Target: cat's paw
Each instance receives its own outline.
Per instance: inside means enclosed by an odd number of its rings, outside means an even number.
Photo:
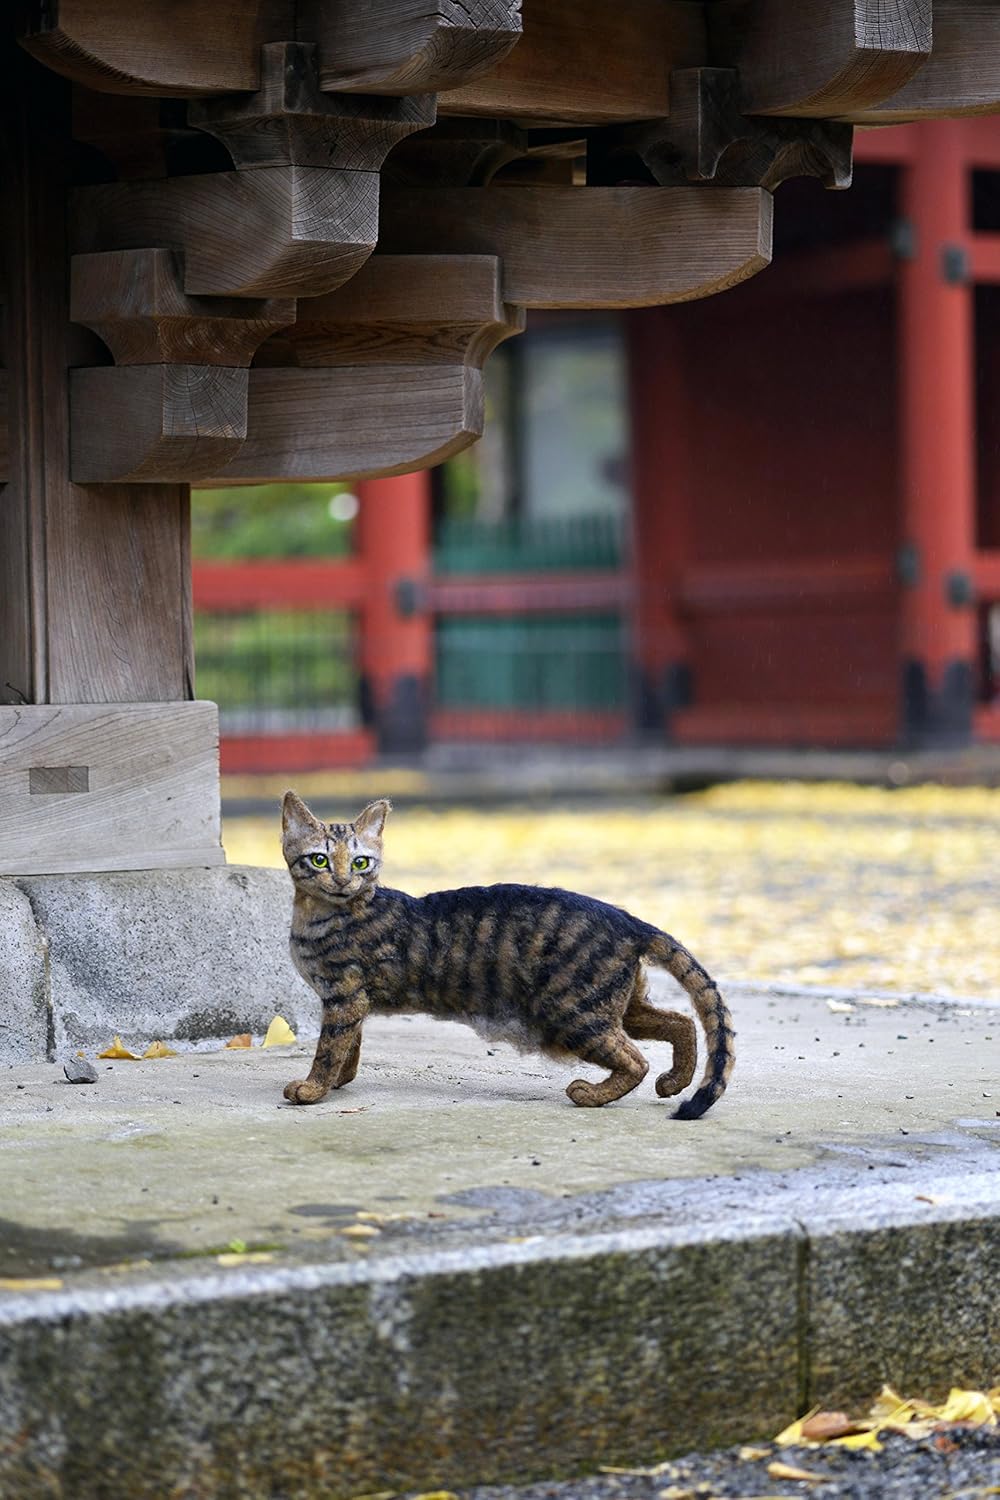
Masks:
[[[596,1092],[592,1084],[583,1079],[577,1079],[570,1083],[566,1089],[566,1094],[574,1104],[583,1107],[598,1107],[601,1101],[596,1097]]]
[[[658,1096],[664,1098],[671,1097],[683,1091],[691,1082],[693,1075],[693,1069],[675,1069],[659,1075],[655,1083],[655,1091]]]
[[[308,1104],[317,1102],[324,1097],[328,1090],[326,1086],[309,1080],[297,1080],[288,1084],[283,1091],[285,1098],[292,1104]]]

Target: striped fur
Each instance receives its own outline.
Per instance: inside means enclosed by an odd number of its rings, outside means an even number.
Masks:
[[[597,1084],[576,1078],[566,1092],[578,1106],[599,1106],[624,1096],[641,1082],[649,1066],[634,1040],[663,1040],[673,1045],[673,1066],[656,1080],[656,1093],[668,1098],[685,1089],[695,1076],[697,1029],[689,1016],[656,1008],[648,1000],[645,963],[665,968],[686,990],[705,1031],[708,1064],[696,1092],[675,1111],[675,1118],[692,1119],[704,1113],[724,1092],[734,1062],[732,1020],[714,982],[682,944],[617,907],[571,892],[510,884],[435,892],[419,899],[381,886],[382,836],[390,804],[380,799],[348,824],[324,824],[291,791],[283,805],[283,849],[295,887],[290,949],[295,966],[323,1001],[322,1029],[309,1078],[290,1083],[283,1092],[292,1103],[313,1103],[354,1078],[359,1063],[363,1022],[368,1013],[420,1012],[467,1023],[483,1035],[562,1060],[572,1056],[609,1071]]]

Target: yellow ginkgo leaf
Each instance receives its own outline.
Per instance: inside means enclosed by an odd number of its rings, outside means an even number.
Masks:
[[[273,1253],[267,1252],[244,1251],[246,1252],[226,1252],[216,1255],[215,1259],[220,1266],[227,1267],[249,1264],[260,1264],[272,1262],[274,1258]]]
[[[99,1059],[139,1060],[138,1055],[125,1048],[120,1037],[116,1034],[112,1045],[98,1054]]]
[[[992,1402],[986,1393],[956,1388],[952,1388],[945,1404],[937,1409],[938,1419],[945,1422],[969,1422],[993,1426],[996,1422]]]
[[[282,1016],[276,1015],[272,1020],[269,1026],[262,1045],[266,1048],[276,1046],[294,1044],[297,1039],[287,1022]]]
[[[843,1447],[854,1450],[864,1449],[874,1452],[881,1452],[884,1445],[879,1442],[875,1429],[847,1436],[831,1439],[830,1445]]]
[[[351,1224],[341,1229],[339,1233],[345,1237],[361,1239],[374,1237],[381,1232],[374,1224]]]
[[[62,1288],[63,1284],[62,1280],[54,1277],[22,1278],[16,1278],[0,1277],[0,1290],[16,1292],[55,1290]]]
[[[767,1473],[771,1478],[801,1481],[814,1483],[828,1481],[829,1476],[806,1470],[785,1463],[781,1461],[775,1461],[767,1465]]]
[[[161,1040],[157,1040],[150,1044],[142,1055],[144,1059],[155,1059],[178,1056],[178,1054],[175,1050],[170,1048]]]
[[[252,1037],[250,1033],[244,1033],[232,1037],[225,1045],[225,1049],[233,1050],[248,1049],[252,1047]]]

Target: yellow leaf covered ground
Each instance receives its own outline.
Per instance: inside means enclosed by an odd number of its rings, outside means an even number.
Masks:
[[[621,905],[676,934],[718,975],[731,979],[881,990],[1000,997],[1000,789],[926,787],[893,791],[842,784],[734,783],[684,797],[544,810],[422,806],[399,808],[390,819],[386,845],[386,882],[416,893],[454,885],[515,881],[569,887]],[[228,820],[223,841],[232,863],[281,865],[277,806],[274,817]],[[316,803],[327,816],[346,817],[360,809],[356,807]]]

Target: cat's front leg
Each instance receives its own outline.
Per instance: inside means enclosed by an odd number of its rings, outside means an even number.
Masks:
[[[321,1030],[313,1063],[307,1079],[291,1081],[284,1089],[284,1097],[293,1104],[308,1104],[318,1102],[332,1089],[341,1087],[352,1080],[356,1074],[360,1055],[362,1025],[368,1008],[367,1002],[354,995],[348,1010],[343,1004],[325,1003]]]

